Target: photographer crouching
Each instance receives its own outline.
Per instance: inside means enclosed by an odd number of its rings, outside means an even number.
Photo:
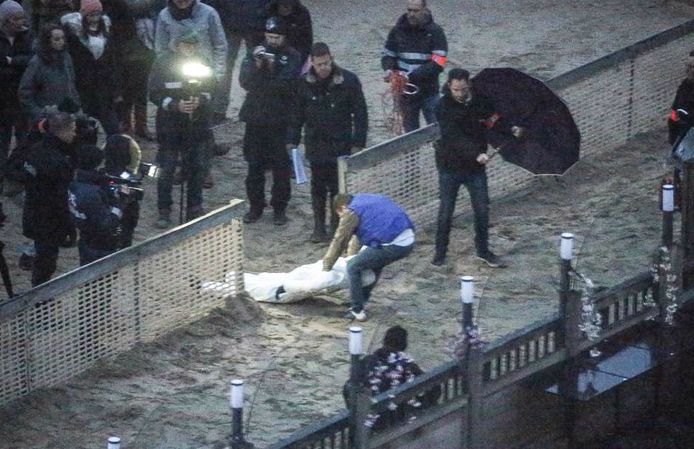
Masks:
[[[68,205],[73,220],[79,232],[79,240],[78,245],[80,265],[85,265],[108,255],[119,249],[121,220],[125,206],[129,200],[127,186],[118,186],[111,199],[104,185],[105,176],[96,169],[102,164],[104,157],[103,151],[94,145],[82,145],[77,148],[78,166],[76,170],[74,179],[69,186]]]
[[[184,177],[187,183],[186,220],[191,220],[203,214],[202,188],[210,157],[211,121],[212,111],[211,94],[215,89],[210,64],[200,56],[198,33],[191,31],[178,38],[173,52],[164,54],[157,58],[151,71],[148,86],[150,100],[158,107],[156,117],[156,129],[159,148],[157,155],[157,162],[160,168],[160,174],[157,185],[159,218],[155,225],[162,230],[171,226],[172,190],[176,165],[180,155]]]

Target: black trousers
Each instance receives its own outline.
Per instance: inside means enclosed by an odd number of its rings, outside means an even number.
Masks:
[[[59,246],[37,240],[34,243],[36,253],[33,266],[31,279],[32,287],[39,285],[49,280],[56,271],[58,255],[59,255]]]
[[[311,192],[312,208],[314,212],[314,218],[319,221],[325,223],[326,209],[326,202],[328,202],[328,207],[331,211],[331,224],[338,223],[332,215],[332,199],[338,192],[338,174],[337,163],[325,162],[319,163],[311,163]]]
[[[271,171],[273,179],[272,183],[270,204],[276,212],[285,212],[291,195],[291,162],[287,150],[285,149],[286,127],[247,124],[244,139],[244,156],[248,164],[248,173],[245,181],[247,197],[249,201],[251,210],[257,213],[262,211],[265,206],[265,171]]]

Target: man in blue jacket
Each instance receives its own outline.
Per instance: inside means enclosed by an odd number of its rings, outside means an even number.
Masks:
[[[364,306],[384,267],[405,257],[412,251],[415,239],[414,226],[407,214],[401,207],[386,196],[374,194],[339,194],[334,197],[333,206],[340,218],[339,224],[327,253],[323,259],[323,271],[330,271],[345,248],[349,246],[348,255],[358,254],[347,262],[347,270],[350,284],[351,306],[344,318],[365,322],[367,318]],[[364,271],[374,271],[376,279],[369,285],[363,286]],[[359,245],[365,246],[357,254]]]

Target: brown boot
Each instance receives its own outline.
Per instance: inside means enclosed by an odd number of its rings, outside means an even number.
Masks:
[[[155,140],[149,132],[147,128],[147,109],[146,105],[134,104],[135,131],[135,135],[149,141]]]

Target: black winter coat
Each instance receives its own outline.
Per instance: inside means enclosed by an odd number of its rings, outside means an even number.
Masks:
[[[203,2],[213,7],[218,13],[224,29],[226,32],[239,33],[243,35],[252,34],[259,36],[263,35],[265,28],[265,22],[267,18],[267,9],[269,0],[203,0]]]
[[[678,87],[675,98],[672,105],[672,110],[683,109],[690,113],[690,117],[694,117],[694,80],[687,78],[685,78]],[[683,131],[685,131],[690,127],[682,120],[675,121],[670,118],[668,121],[669,143],[672,145]]]
[[[302,4],[300,0],[293,0],[292,13],[287,16],[281,16],[281,17],[288,27],[286,36],[288,45],[292,47],[299,52],[301,56],[300,60],[303,64],[309,55],[313,40],[312,20],[309,10]],[[268,16],[280,16],[278,11],[278,0],[272,0],[268,6]]]
[[[461,103],[453,99],[449,90],[444,88],[444,95],[440,98],[436,108],[436,115],[441,131],[441,138],[436,147],[436,162],[439,171],[460,173],[465,174],[484,171],[484,165],[479,164],[476,159],[480,154],[486,152],[487,144],[487,127],[485,123],[495,112],[492,102],[487,98],[474,93],[471,100],[466,103]]]
[[[17,92],[22,75],[26,69],[30,59],[33,55],[32,42],[32,37],[29,31],[20,32],[15,37],[14,44],[10,44],[10,42],[6,35],[0,29],[0,87],[0,110],[7,109],[17,109],[19,101]],[[8,64],[6,57],[10,57],[12,61]]]
[[[368,117],[367,108],[361,84],[357,76],[349,71],[335,66],[331,77],[327,80],[319,80],[312,69],[298,84],[297,105],[288,136],[287,142],[297,146],[301,138],[301,128],[305,127],[305,138],[306,156],[310,162],[336,162],[337,157],[348,154],[351,146],[365,147],[368,128]]]
[[[24,167],[26,172],[25,185],[26,193],[23,214],[23,235],[31,239],[58,246],[64,242],[67,235],[73,229],[68,208],[68,187],[73,178],[73,172],[69,158],[74,152],[73,146],[64,142],[49,133],[44,139],[30,150]]]
[[[156,121],[156,127],[158,142],[165,148],[180,145],[183,135],[191,141],[202,141],[209,137],[210,119],[212,111],[212,105],[211,101],[214,90],[214,77],[210,76],[203,83],[193,86],[180,71],[181,66],[190,59],[170,52],[162,55],[157,58],[151,70],[148,84],[149,100],[157,106]],[[178,111],[178,100],[189,99],[192,94],[200,97],[201,105],[191,116]],[[211,67],[210,63],[199,57],[200,63]]]
[[[254,57],[250,53],[244,60],[241,68],[239,80],[241,87],[248,91],[240,111],[240,120],[252,125],[277,126],[285,126],[289,124],[291,111],[295,108],[296,90],[301,68],[300,55],[296,50],[288,46],[277,48],[268,48],[268,52],[275,54],[275,62],[258,68]]]
[[[405,14],[398,19],[395,26],[389,33],[386,41],[382,59],[382,66],[384,70],[399,70],[408,72],[409,82],[420,88],[417,95],[403,97],[412,99],[429,97],[438,94],[439,88],[438,76],[443,70],[443,65],[434,61],[434,56],[439,60],[447,58],[448,47],[446,37],[442,28],[429,17],[428,21],[422,25],[414,27],[409,23]]]
[[[76,87],[79,94],[82,106],[85,111],[95,111],[102,102],[110,102],[121,94],[120,83],[121,78],[120,73],[121,66],[118,62],[118,53],[116,43],[108,34],[103,53],[100,58],[96,59],[84,42],[86,38],[71,31],[67,31],[68,45],[75,72]]]
[[[95,171],[87,171],[78,169],[75,173],[75,180],[69,184],[69,208],[74,224],[80,232],[80,239],[89,248],[102,251],[116,251],[119,247],[119,232],[120,221],[117,215],[113,212],[107,195],[100,185],[103,176]]]

